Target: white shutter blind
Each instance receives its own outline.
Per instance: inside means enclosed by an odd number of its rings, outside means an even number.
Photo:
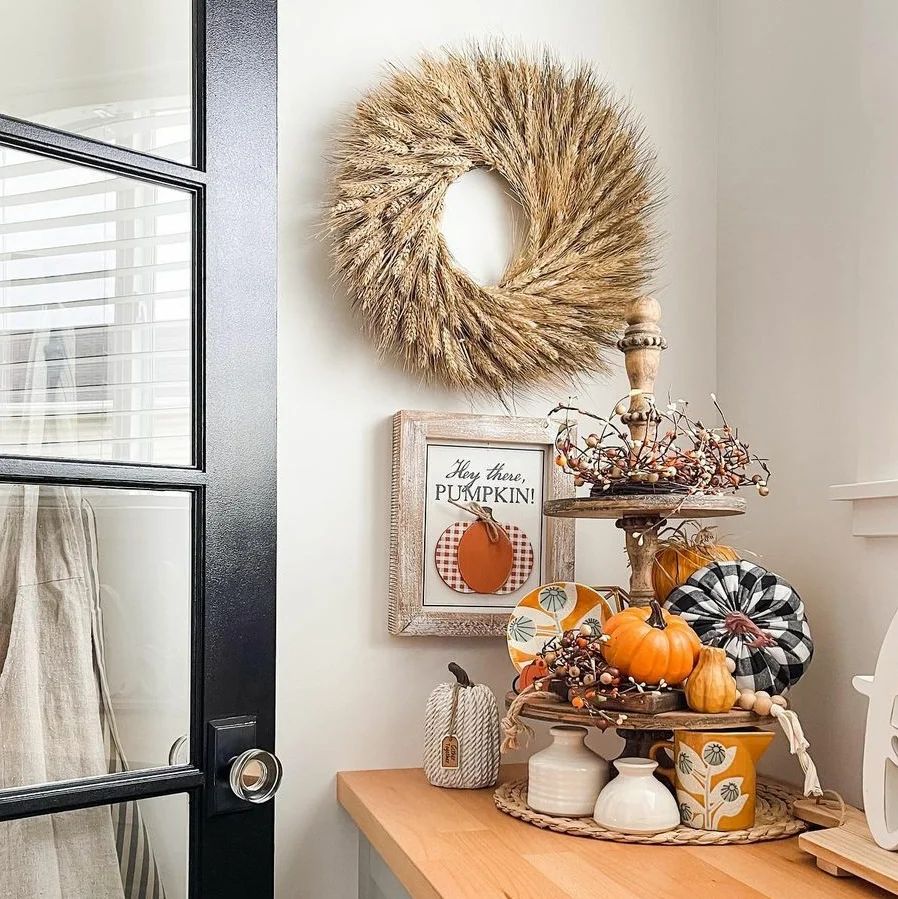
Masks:
[[[0,147],[0,453],[166,464],[191,463],[191,399],[192,293],[191,198],[188,193]],[[98,126],[108,141],[111,129],[121,129],[120,142],[154,153],[180,143],[189,146],[189,113],[183,108],[164,115],[106,117]],[[65,128],[64,113],[52,124]]]

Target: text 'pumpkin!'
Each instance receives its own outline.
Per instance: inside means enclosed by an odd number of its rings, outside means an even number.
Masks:
[[[663,611],[656,600],[648,606],[632,606],[611,617],[603,626],[603,633],[610,638],[604,645],[603,654],[607,662],[638,682],[655,685],[662,680],[671,685],[679,684],[691,673],[697,660],[701,644],[697,635],[682,617]]]
[[[467,585],[478,594],[492,594],[504,585],[510,575],[513,562],[513,548],[507,532],[502,528],[482,520],[472,522],[459,541],[457,552],[457,561],[459,572]]]

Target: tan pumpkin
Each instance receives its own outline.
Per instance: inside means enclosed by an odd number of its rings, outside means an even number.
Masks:
[[[714,562],[723,561],[738,561],[740,556],[732,547],[717,543],[715,530],[709,527],[699,528],[692,534],[687,534],[682,526],[660,541],[660,547],[655,554],[652,569],[652,584],[656,599],[660,602],[664,602],[672,591],[683,584],[698,570]]]
[[[685,620],[662,609],[656,600],[648,606],[634,606],[621,611],[606,621],[601,630],[609,639],[603,646],[602,652],[609,665],[618,668],[624,676],[632,676],[637,682],[656,685],[663,679],[672,686],[681,682],[692,672],[701,645],[698,637]]]
[[[737,689],[735,680],[730,672],[725,651],[718,647],[702,646],[699,652],[698,662],[686,682],[685,697],[689,708],[699,713],[717,713],[730,711],[736,702],[737,696]]]

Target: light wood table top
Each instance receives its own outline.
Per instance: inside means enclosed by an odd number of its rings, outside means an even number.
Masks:
[[[817,869],[814,858],[799,849],[797,838],[742,846],[671,847],[618,844],[547,832],[512,818],[495,809],[491,789],[475,791],[440,789],[429,785],[421,769],[344,772],[337,775],[337,798],[375,849],[414,899],[619,899],[626,897],[703,899],[757,897],[776,899],[824,899],[828,897],[886,897],[886,892],[855,879],[835,878]],[[503,778],[523,777],[523,765],[503,768]]]

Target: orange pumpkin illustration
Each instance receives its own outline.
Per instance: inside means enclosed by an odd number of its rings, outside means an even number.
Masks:
[[[490,594],[501,588],[510,575],[513,562],[513,548],[508,535],[503,528],[479,520],[472,523],[466,530],[458,544],[457,561],[459,572],[469,587],[477,593]]]

